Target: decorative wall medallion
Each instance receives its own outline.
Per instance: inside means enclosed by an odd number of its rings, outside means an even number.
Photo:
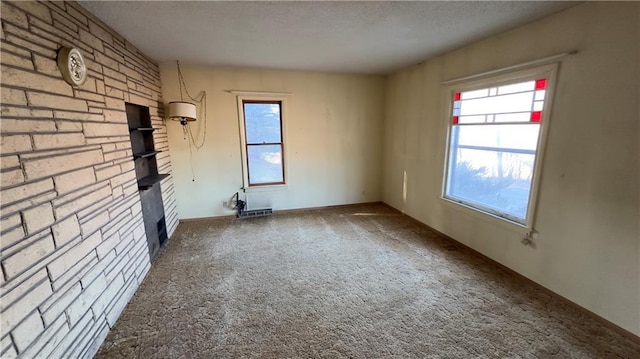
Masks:
[[[65,81],[74,86],[80,86],[86,81],[87,73],[87,69],[83,58],[80,52],[77,48],[62,47],[58,52],[57,63],[60,70]]]

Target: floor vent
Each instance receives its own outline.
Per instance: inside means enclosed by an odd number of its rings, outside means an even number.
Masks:
[[[235,207],[233,208],[237,210],[237,218],[243,219],[250,218],[270,216],[272,215],[272,209],[270,208],[261,209],[253,210],[245,210],[246,206],[246,202],[239,199],[239,195],[237,192],[235,195]]]
[[[242,219],[258,217],[271,216],[272,214],[272,209],[270,208],[266,208],[268,209],[248,210],[239,212],[237,217]]]

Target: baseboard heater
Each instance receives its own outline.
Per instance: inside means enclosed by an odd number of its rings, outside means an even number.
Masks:
[[[259,209],[253,210],[246,210],[246,202],[239,199],[239,193],[237,192],[235,196],[236,198],[236,204],[234,208],[238,211],[236,217],[240,219],[245,219],[250,218],[270,216],[272,215],[272,208]]]

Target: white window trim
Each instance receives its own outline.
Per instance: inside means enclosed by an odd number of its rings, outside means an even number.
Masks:
[[[263,92],[235,91],[234,94],[244,93],[237,96],[239,136],[240,142],[242,169],[242,190],[245,192],[258,192],[279,190],[283,190],[288,188],[289,179],[288,174],[288,158],[286,132],[288,108],[287,104],[288,98],[285,93],[267,93]],[[262,185],[257,185],[249,186],[248,170],[248,166],[246,148],[246,137],[244,119],[244,112],[243,101],[281,101],[281,111],[280,115],[282,134],[283,162],[283,177],[284,184]]]
[[[559,63],[553,63],[547,65],[515,71],[507,71],[498,74],[494,73],[480,78],[473,76],[467,81],[459,81],[444,87],[443,96],[443,109],[444,113],[442,117],[446,122],[445,145],[440,199],[454,208],[481,219],[488,219],[493,222],[502,225],[507,224],[512,228],[519,228],[533,231],[535,222],[541,175],[549,123],[551,118]],[[522,223],[508,216],[491,212],[451,198],[446,197],[446,189],[450,151],[451,130],[452,128],[451,117],[453,106],[453,93],[488,87],[495,87],[501,84],[521,81],[534,80],[543,77],[548,79],[545,102],[545,108],[542,114],[541,124],[533,170],[532,183],[527,212],[527,217]]]

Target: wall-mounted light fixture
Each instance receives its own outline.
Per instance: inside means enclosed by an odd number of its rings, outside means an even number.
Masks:
[[[192,103],[181,101],[169,102],[169,118],[176,121],[179,121],[181,125],[186,126],[188,122],[196,121],[197,115],[196,105]]]
[[[72,86],[81,86],[87,80],[87,68],[83,57],[78,48],[67,47],[63,46],[57,51],[57,62],[59,70],[60,70],[64,80]]]
[[[168,111],[168,118],[175,121],[179,121],[182,127],[184,139],[188,141],[189,153],[192,157],[192,147],[195,147],[196,151],[203,147],[205,143],[207,134],[207,96],[206,91],[201,91],[199,95],[195,97],[190,94],[187,87],[181,70],[179,61],[176,61],[176,65],[178,77],[180,93],[180,101],[169,102]],[[203,115],[202,130],[202,141],[198,144],[188,123],[197,121],[197,115],[198,109],[195,103],[199,104],[200,111]],[[193,162],[191,159],[192,181],[195,181],[195,175],[193,167]],[[184,94],[191,102],[186,102]]]

